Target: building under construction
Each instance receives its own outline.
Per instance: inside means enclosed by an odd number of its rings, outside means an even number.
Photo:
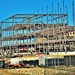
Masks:
[[[17,14],[10,17],[1,22],[0,23],[0,49],[5,50],[13,50],[18,51],[22,49],[27,51],[32,50],[39,52],[45,52],[66,51],[71,51],[75,49],[75,26],[69,26],[68,23],[69,19],[68,21],[68,12],[67,7],[64,7],[64,1],[63,4],[63,10],[62,12],[62,8],[59,7],[59,3],[57,4],[58,8],[57,12],[56,9],[54,12],[54,6],[52,2],[52,9],[51,13],[48,13],[48,5],[46,8],[46,13],[43,13],[43,9],[42,8],[42,13],[40,14]],[[73,10],[74,12],[74,8],[73,6]],[[73,14],[73,18],[74,20],[74,16]],[[74,6],[74,1],[73,4]]]

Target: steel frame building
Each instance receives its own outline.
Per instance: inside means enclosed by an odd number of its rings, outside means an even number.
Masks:
[[[53,3],[52,6],[52,11],[49,15],[48,10],[48,5],[46,8],[46,14],[43,13],[43,9],[42,12],[42,14],[17,14],[10,17],[1,22],[0,21],[1,35],[0,42],[1,46],[0,44],[0,49],[6,50],[7,49],[11,50],[14,49],[12,50],[16,49],[18,50],[22,48],[31,48],[33,47],[40,52],[42,49],[45,53],[46,52],[50,50],[56,51],[55,50],[57,49],[62,50],[63,47],[66,52],[67,45],[69,47],[71,42],[73,42],[73,46],[75,41],[74,39],[75,35],[74,36],[69,36],[70,31],[71,32],[74,32],[74,34],[75,34],[74,30],[75,30],[74,28],[75,28],[74,26],[68,26],[68,12],[66,7],[66,13],[64,13],[64,6],[63,9],[63,14],[60,8],[60,13],[59,10],[59,3],[58,6],[58,13],[56,13],[56,10],[54,14],[53,7]],[[73,47],[74,49],[74,46]]]

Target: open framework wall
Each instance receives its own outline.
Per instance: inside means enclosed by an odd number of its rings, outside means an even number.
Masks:
[[[21,47],[35,47],[37,49],[42,49],[46,50],[47,49],[48,51],[48,48],[51,49],[49,48],[53,49],[54,47],[61,49],[59,48],[63,48],[58,46],[60,45],[61,46],[65,46],[63,45],[66,41],[73,41],[74,38],[73,38],[74,36],[73,34],[73,37],[69,37],[71,36],[70,33],[70,32],[74,32],[74,27],[70,26],[68,26],[67,19],[66,19],[68,16],[68,14],[18,14],[20,15],[15,15],[7,19],[1,23],[2,29],[2,48],[12,49],[14,47],[20,48]],[[58,24],[58,20],[59,18],[60,22]],[[62,20],[66,20],[63,22],[62,24]],[[62,45],[61,45],[59,44],[63,44]],[[45,20],[47,21],[44,21]],[[67,40],[68,39],[70,40]]]

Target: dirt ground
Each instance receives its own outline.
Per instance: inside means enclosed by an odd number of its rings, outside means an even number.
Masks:
[[[0,69],[0,75],[14,75],[11,73],[10,73],[5,69]],[[17,74],[13,74],[15,75],[17,75]]]
[[[70,75],[71,74],[71,75],[75,75],[75,73],[73,72],[68,71],[68,68],[65,67],[65,69],[64,69],[64,66],[62,70],[58,70],[56,69],[56,70],[52,68],[40,68],[40,67],[37,67],[37,68],[35,67],[36,68],[0,69],[0,74],[2,74],[2,75],[54,75],[56,73],[56,75]],[[64,70],[63,70],[64,69]],[[66,69],[66,70],[65,70]]]
[[[44,75],[44,69],[38,68],[20,68],[16,69],[0,69],[0,74],[5,75],[40,75],[38,74],[43,75]]]

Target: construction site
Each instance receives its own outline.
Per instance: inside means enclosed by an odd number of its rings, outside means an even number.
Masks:
[[[0,75],[36,75],[75,75],[75,39],[75,15],[74,0],[72,3],[72,12],[73,26],[70,26],[69,24],[69,20],[68,9],[63,0],[62,5],[62,9],[59,5],[59,3],[57,3],[57,10],[54,9],[54,5],[52,2],[52,8],[50,13],[48,13],[49,9],[48,10],[48,6],[46,6],[46,13],[43,12],[43,7],[41,13],[42,14],[38,14],[38,10],[36,14],[16,14],[0,22],[0,63],[3,65],[0,65]],[[15,65],[17,64],[21,62],[19,61],[23,62],[19,65]],[[15,73],[14,71],[15,69]]]

